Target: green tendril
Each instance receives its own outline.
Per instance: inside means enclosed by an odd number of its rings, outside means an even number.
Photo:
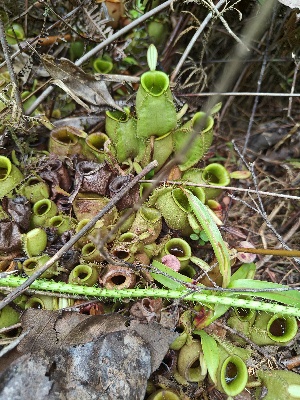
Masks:
[[[81,286],[46,280],[37,280],[30,285],[30,289],[58,292],[58,293],[65,294],[79,295],[104,299],[124,299],[143,298],[147,297],[154,298],[177,299],[206,304],[217,304],[251,309],[273,313],[280,313],[300,318],[300,309],[296,307],[282,305],[274,302],[270,303],[259,300],[254,300],[222,295],[206,294],[199,291],[185,290],[174,290],[150,288],[140,289],[108,289],[102,288]],[[0,286],[11,287],[18,287],[26,281],[26,278],[14,277],[0,278]]]

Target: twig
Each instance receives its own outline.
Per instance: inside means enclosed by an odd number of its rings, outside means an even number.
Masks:
[[[0,335],[2,335],[4,333],[10,332],[12,330],[17,329],[21,327],[21,323],[16,323],[16,324],[8,326],[9,327],[4,327],[0,329]]]
[[[266,97],[264,96],[273,97],[300,97],[300,93],[280,93],[272,92],[274,93],[268,92],[201,92],[203,93],[198,93],[176,94],[177,97],[206,97],[219,95],[220,96],[251,96]]]
[[[296,62],[294,53],[293,55],[292,53],[292,57],[293,56],[295,63],[295,68],[294,72],[292,85],[291,90],[289,97],[288,114],[286,115],[290,118],[293,118],[291,117],[292,103],[294,95],[295,88],[297,75],[300,67],[300,61]]]
[[[299,228],[300,226],[300,220],[299,218],[296,222],[286,235],[283,236],[284,241],[288,241],[295,233]],[[272,255],[268,255],[261,260],[256,263],[257,271],[263,267],[265,263],[269,261],[273,256]],[[282,244],[277,244],[279,245],[275,246],[275,249],[280,249],[281,245]]]
[[[284,240],[281,236],[276,230],[269,220],[264,208],[264,206],[262,200],[260,196],[257,192],[258,192],[258,186],[256,174],[254,170],[254,163],[250,163],[250,164],[245,160],[244,156],[239,150],[233,140],[233,144],[236,151],[247,168],[248,169],[250,170],[253,181],[256,191],[258,201],[258,205],[251,195],[250,196],[252,200],[256,207],[257,211],[261,216],[264,220],[269,229],[271,230],[281,244],[283,248],[287,250],[292,250],[286,244]],[[294,261],[298,264],[300,264],[300,259],[294,257]]]
[[[284,240],[271,223],[265,211],[260,195],[258,193],[258,197],[259,207],[258,207],[260,215],[261,215],[269,229],[271,230],[281,244],[284,249],[288,250],[292,250],[286,244]],[[258,189],[258,187],[256,175],[254,169],[254,164],[250,164],[250,169],[254,184],[257,189]],[[299,263],[299,260],[294,260]],[[254,199],[251,200],[255,203]]]
[[[275,11],[276,7],[274,7],[272,15],[271,25],[268,34],[265,52],[264,53],[263,61],[260,73],[257,84],[257,92],[260,92],[260,90],[262,83],[263,78],[267,63],[269,45],[271,36],[273,30],[275,15]],[[244,155],[246,151],[249,140],[251,133],[252,126],[254,121],[254,118],[256,111],[259,99],[259,96],[255,96],[254,102],[246,134],[242,154]]]
[[[209,4],[212,8],[219,19],[220,19],[224,26],[226,30],[237,42],[243,46],[249,51],[248,47],[244,44],[240,38],[232,31],[227,22],[222,15],[223,13],[224,12],[220,13],[218,10],[217,6],[215,6],[212,0],[208,0]]]
[[[113,208],[118,201],[134,186],[138,183],[140,179],[157,166],[159,164],[155,161],[153,161],[144,168],[141,173],[134,177],[131,182],[113,197],[109,203],[92,219],[75,235],[71,239],[49,260],[44,264],[42,268],[37,271],[31,276],[19,287],[13,292],[8,295],[5,299],[1,301],[0,306],[0,310],[7,305],[22,293],[29,286],[49,268],[67,251],[83,236],[95,225],[97,221],[105,215],[109,210]]]
[[[212,10],[206,17],[203,21],[186,48],[179,61],[170,78],[170,81],[173,82],[186,59],[192,48],[202,32],[211,19],[213,15],[213,14]],[[221,7],[225,2],[226,4],[226,0],[220,0],[215,7],[217,9]]]
[[[235,248],[236,251],[240,252],[256,254],[269,255],[277,256],[292,257],[300,257],[300,250],[296,250],[290,249],[292,250],[274,249],[270,249],[252,248]]]
[[[284,205],[285,203],[286,202],[282,201],[274,207],[271,213],[268,217],[268,220],[271,222],[276,216]],[[263,247],[266,248],[268,247],[267,242],[265,237],[265,233],[267,226],[266,222],[264,222],[261,226],[258,232],[258,233],[261,237],[262,243],[263,243]]]
[[[0,358],[4,356],[7,353],[16,347],[21,341],[25,337],[28,335],[29,331],[25,331],[19,336],[15,339],[13,339],[13,341],[2,349],[0,353]]]
[[[117,299],[125,298],[129,299],[134,298],[143,298],[148,297],[155,298],[176,299],[188,301],[197,302],[204,304],[219,304],[221,305],[245,308],[274,313],[280,313],[296,317],[300,317],[300,308],[287,305],[282,305],[274,302],[270,303],[263,300],[254,300],[246,298],[240,298],[230,293],[227,297],[224,293],[220,294],[212,294],[205,288],[197,287],[197,291],[188,289],[178,290],[150,288],[140,289],[142,288],[128,289],[111,289],[74,285],[61,282],[56,282],[44,280],[38,280],[31,283],[31,289],[51,291],[52,290],[66,293],[89,296],[98,298]],[[11,277],[6,279],[0,279],[0,285],[5,285],[13,287],[17,287],[16,292],[26,284],[28,280],[24,282],[24,278]],[[259,291],[249,289],[249,294],[255,291],[259,298]],[[290,288],[276,288],[276,292],[281,290]],[[248,290],[239,289],[239,294]],[[220,288],[222,292],[225,290]]]
[[[204,187],[209,188],[216,188],[231,191],[238,191],[243,192],[263,195],[268,196],[276,197],[293,200],[300,201],[300,197],[298,196],[280,194],[271,192],[255,190],[253,189],[247,189],[228,186],[222,186],[210,184],[197,184],[192,182],[184,181],[179,181],[166,180],[159,182],[163,184],[168,184],[184,186]],[[139,182],[144,183],[151,183],[154,181],[152,180],[142,180]]]
[[[18,86],[19,87],[13,67],[10,57],[9,53],[9,49],[7,44],[5,32],[3,23],[0,17],[0,42],[2,46],[4,57],[6,61],[7,67],[10,77],[10,79],[14,86],[14,95],[16,103],[19,109],[24,113],[24,111],[21,97]]]
[[[291,370],[297,367],[299,367],[300,363],[300,355],[296,355],[296,356],[286,359],[282,359],[281,362],[288,370]]]

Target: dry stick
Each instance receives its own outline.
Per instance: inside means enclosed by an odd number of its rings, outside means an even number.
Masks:
[[[193,182],[183,181],[179,181],[165,180],[160,182],[160,183],[176,185],[185,186],[203,187],[208,188],[214,188],[226,190],[231,191],[237,191],[257,194],[269,196],[295,200],[300,201],[300,197],[298,196],[279,194],[271,192],[261,191],[252,189],[236,188],[237,187],[224,186],[209,184],[197,184]],[[152,180],[142,180],[139,182],[144,183],[151,183],[154,181]]]
[[[252,248],[235,248],[236,251],[240,252],[256,254],[269,255],[276,256],[295,257],[300,257],[300,250],[294,250],[272,249]]]
[[[270,223],[271,223],[284,205],[286,203],[283,201],[280,202],[275,206],[270,214],[269,213],[268,219]],[[267,225],[265,221],[261,226],[258,231],[258,233],[261,238],[261,239],[263,246],[261,247],[266,248],[268,247],[266,238],[265,237],[265,232],[267,228]]]
[[[264,207],[261,197],[257,192],[258,190],[258,186],[256,174],[254,170],[254,163],[250,163],[250,164],[245,160],[244,156],[239,150],[233,140],[233,144],[236,151],[239,155],[243,163],[244,163],[248,170],[250,170],[253,181],[257,196],[258,201],[258,205],[257,203],[251,195],[250,196],[253,202],[256,207],[257,212],[259,213],[265,222],[268,228],[270,229],[281,244],[283,248],[287,250],[291,250],[289,246],[287,245],[286,244],[284,240],[281,236],[276,230],[269,220]],[[300,259],[294,257],[294,261],[298,264],[300,264]]]
[[[289,370],[293,369],[299,366],[300,364],[300,355],[297,355],[291,358],[281,360],[281,363]]]
[[[215,321],[212,323],[222,328],[223,328],[231,333],[240,337],[248,343],[251,347],[252,348],[254,348],[257,353],[261,354],[266,358],[277,363],[277,362],[262,346],[257,345],[253,342],[245,335],[241,332],[232,328],[225,324],[221,323],[217,321]]]
[[[295,63],[295,68],[294,72],[292,85],[291,89],[291,93],[289,95],[289,99],[288,112],[287,117],[292,118],[291,115],[292,103],[294,95],[295,88],[298,71],[300,67],[300,61],[296,62],[294,53],[293,56]]]
[[[271,25],[269,30],[267,39],[265,53],[264,51],[263,61],[260,73],[257,84],[257,92],[259,92],[261,88],[263,78],[267,63],[270,40],[273,30],[275,17],[275,13],[276,5],[273,10],[272,17]],[[254,102],[246,134],[242,154],[243,155],[245,154],[250,137],[252,128],[254,122],[254,118],[258,104],[259,100],[259,96],[255,96]]]
[[[146,166],[138,175],[133,178],[131,182],[125,187],[115,196],[111,200],[104,208],[75,235],[48,261],[43,265],[43,267],[36,272],[31,276],[21,285],[14,291],[7,296],[0,304],[0,310],[7,305],[22,293],[29,286],[49,268],[67,251],[84,235],[94,226],[99,219],[105,215],[108,211],[112,209],[119,200],[134,186],[138,184],[139,180],[153,169],[158,165],[157,161],[153,161]]]
[[[298,220],[289,231],[287,234],[283,236],[283,240],[286,242],[292,237],[299,228],[300,226],[300,219],[298,219]],[[269,261],[272,257],[272,255],[268,255],[256,263],[257,271],[262,268],[265,263]],[[279,248],[283,245],[279,244],[275,246],[275,249],[281,249]]]
[[[275,97],[300,97],[300,93],[281,93],[273,92],[275,93],[265,92],[236,92],[232,91],[234,92],[212,92],[190,93],[183,94],[185,93],[183,93],[175,95],[178,97],[205,97],[218,95],[227,96],[256,96],[260,97],[261,96],[266,97],[264,96]]]
[[[186,48],[179,61],[171,76],[170,81],[173,82],[191,50],[197,40],[204,29],[211,19],[213,14],[214,13],[210,12],[203,21],[193,37],[190,42]],[[220,0],[215,7],[217,9],[221,7],[227,0]]]
[[[115,40],[121,36],[128,32],[149,18],[158,13],[167,7],[171,4],[173,0],[168,0],[159,6],[146,13],[123,28],[118,31],[102,42],[79,59],[75,63],[76,66],[80,66],[87,61],[101,50],[110,44]],[[40,104],[54,89],[54,86],[51,85],[40,95],[32,105],[26,112],[27,115],[30,115]]]
[[[24,113],[24,111],[21,96],[19,91],[19,87],[13,67],[10,57],[9,52],[8,44],[7,44],[5,32],[3,23],[0,17],[0,42],[2,46],[4,57],[6,61],[7,67],[10,77],[11,81],[15,87],[14,88],[14,95],[16,103],[19,109]]]

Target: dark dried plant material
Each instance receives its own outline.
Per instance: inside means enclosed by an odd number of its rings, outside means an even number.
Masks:
[[[75,266],[79,264],[80,260],[80,253],[76,250],[71,249],[66,252],[63,255],[60,259],[60,265],[61,267],[67,269],[65,270],[71,271]]]
[[[5,255],[12,252],[21,250],[22,247],[21,242],[21,234],[20,229],[17,223],[13,221],[1,221],[0,224],[0,255]]]
[[[99,280],[100,284],[104,286],[105,288],[110,289],[130,289],[135,287],[136,283],[136,276],[130,268],[124,267],[116,265],[108,264],[105,269],[103,274]],[[127,251],[126,253],[124,249],[124,252],[127,256]]]
[[[53,399],[63,396],[69,399],[97,399],[108,400],[112,398],[127,400],[144,398],[148,378],[152,372],[158,368],[168,350],[168,346],[177,335],[154,323],[144,325],[132,320],[128,327],[127,319],[117,314],[92,316],[75,313],[58,311],[58,312],[30,309],[25,312],[22,318],[22,324],[23,332],[29,332],[26,336],[0,367],[3,372],[0,378],[0,399],[15,398],[13,399],[35,398],[37,391],[43,394],[42,398]]]
[[[106,193],[108,184],[110,179],[111,179],[112,173],[108,167],[108,165],[104,163],[100,164],[92,161],[83,161],[76,164],[75,183],[75,192],[81,191],[82,192],[87,192],[99,194],[104,196]]]
[[[58,208],[60,212],[62,212],[65,214],[70,215],[72,205],[71,205],[69,201],[69,197],[61,195],[59,195],[56,199],[55,201]]]
[[[39,167],[40,169],[39,173],[40,177],[46,181],[50,184],[52,194],[51,199],[54,200],[57,195],[61,194],[62,190],[68,192],[71,187],[71,178],[67,168],[64,164],[63,161],[58,158],[54,155],[50,155],[49,159],[43,161]]]
[[[94,4],[94,2],[89,3],[91,4],[86,4],[82,9],[84,21],[85,28],[90,39],[95,42],[100,42],[106,39],[114,33],[111,27],[107,26],[107,23],[113,21],[108,12],[105,2],[100,3],[102,4]]]
[[[149,322],[154,321],[159,322],[160,320],[160,315],[162,307],[162,299],[153,299],[145,298],[140,301],[135,302],[132,306],[130,310],[130,314],[136,318],[137,318],[142,321]]]
[[[139,193],[139,185],[136,185],[124,196],[123,197],[116,205],[119,211],[124,210],[122,209],[130,208],[135,205],[138,201],[140,196]],[[119,176],[115,178],[111,181],[109,185],[109,189],[110,197],[114,196],[123,189],[123,187],[127,185],[133,178],[133,176],[131,175],[128,175],[124,176]]]
[[[27,231],[29,229],[30,223],[31,211],[31,207],[30,203],[26,197],[22,196],[15,196],[13,199],[7,198],[3,200],[3,205],[5,210],[11,217],[13,222],[15,222],[23,231]]]
[[[82,314],[91,315],[95,316],[96,315],[101,315],[105,314],[105,308],[103,303],[92,301],[94,302],[90,302],[87,305],[85,301],[81,308],[79,308],[79,312]],[[79,305],[80,307],[80,301],[79,300],[77,304],[76,301],[74,305]]]
[[[42,61],[44,66],[54,80],[53,82],[65,91],[78,103],[89,111],[90,110],[83,101],[79,100],[82,99],[86,102],[95,106],[108,105],[123,112],[123,111],[114,101],[110,94],[104,81],[98,80],[92,75],[86,73],[69,60],[64,58],[58,60],[48,55],[42,56]]]

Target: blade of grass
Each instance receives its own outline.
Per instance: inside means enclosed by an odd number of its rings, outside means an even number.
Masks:
[[[229,283],[231,274],[231,269],[229,252],[218,228],[216,224],[210,215],[208,211],[206,206],[195,196],[188,190],[184,188],[184,191],[188,199],[193,212],[206,234],[212,246],[219,265],[219,269],[221,274],[223,278],[223,282],[222,286],[227,287]]]

